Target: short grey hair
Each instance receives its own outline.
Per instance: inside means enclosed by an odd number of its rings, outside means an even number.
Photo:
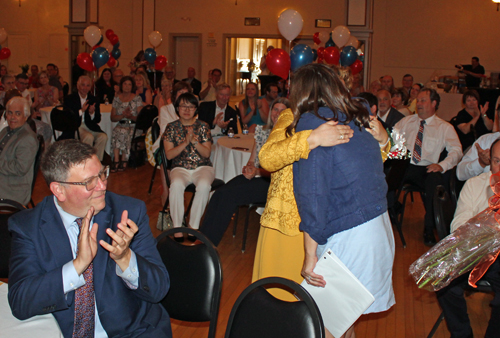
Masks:
[[[1,79],[1,83],[4,84],[6,83],[7,79],[11,79],[10,78],[14,80],[15,80],[15,76],[11,75],[4,75]]]
[[[40,167],[43,175],[47,184],[50,186],[50,183],[58,181],[66,181],[69,175],[70,169],[75,166],[84,163],[95,155],[96,155],[96,150],[91,146],[74,139],[68,139],[55,142],[43,154]]]
[[[86,79],[89,80],[89,81],[92,85],[92,81],[90,77],[86,75],[83,75],[79,77],[77,83],[78,84],[80,84],[82,80]]]
[[[31,113],[29,104],[26,98],[18,96],[14,96],[16,97],[13,97],[8,101],[6,105],[6,109],[7,111],[9,110],[11,105],[17,103],[19,103],[23,105],[23,109],[25,117],[28,118],[30,117]]]
[[[225,83],[221,83],[216,85],[216,92],[218,92],[225,89],[229,88],[231,92],[231,88],[229,84]]]

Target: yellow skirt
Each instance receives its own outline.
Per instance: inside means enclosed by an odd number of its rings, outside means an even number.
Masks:
[[[303,280],[301,273],[304,257],[304,253],[303,234],[295,236],[289,236],[284,234],[277,230],[261,226],[258,239],[256,250],[253,273],[252,282],[263,278],[276,276],[286,278],[294,281],[300,284]],[[269,289],[270,293],[277,298],[287,301],[297,301],[290,293],[280,289]]]

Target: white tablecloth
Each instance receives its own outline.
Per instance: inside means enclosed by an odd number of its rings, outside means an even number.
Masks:
[[[63,336],[55,319],[52,314],[35,316],[27,320],[21,321],[17,319],[12,315],[7,296],[8,290],[8,285],[4,283],[0,285],[0,330],[2,337],[17,338],[52,338],[63,337]]]
[[[250,158],[255,142],[253,133],[248,135],[237,135],[235,138],[221,137],[217,140],[215,147],[215,151],[213,155],[213,165],[215,172],[215,177],[222,180],[227,183],[229,180],[242,173],[242,169],[247,163]],[[243,149],[233,149],[238,147]]]

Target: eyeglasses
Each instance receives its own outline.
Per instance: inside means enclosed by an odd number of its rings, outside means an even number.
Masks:
[[[63,184],[80,185],[85,186],[87,191],[91,191],[96,188],[99,179],[103,182],[104,182],[108,179],[109,175],[109,166],[105,166],[98,174],[98,175],[88,178],[86,181],[82,182],[69,182],[55,181],[55,182]]]
[[[193,106],[181,105],[179,105],[179,110],[189,110],[191,111],[196,110],[197,107]]]

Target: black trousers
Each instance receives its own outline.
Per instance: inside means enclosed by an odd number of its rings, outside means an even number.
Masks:
[[[448,328],[451,334],[451,338],[466,338],[473,337],[467,310],[466,301],[464,297],[464,288],[467,286],[469,274],[467,273],[454,280],[450,285],[436,293],[439,302],[444,313]],[[490,267],[481,280],[486,280],[490,283],[495,294],[494,298],[491,303],[491,315],[486,333],[484,338],[500,338],[500,260],[497,259]]]
[[[435,227],[433,208],[433,197],[435,189],[439,185],[444,185],[445,189],[449,192],[449,187],[450,171],[448,171],[443,174],[437,172],[427,173],[427,166],[418,166],[411,164],[407,168],[403,182],[412,184],[423,190],[425,194],[423,202],[426,213],[424,219],[424,232],[427,233],[432,234]]]
[[[267,194],[270,183],[270,178],[259,177],[249,180],[242,175],[238,175],[220,188],[215,191],[208,205],[203,222],[199,230],[212,241],[215,246],[218,246],[226,230],[237,207],[254,203],[265,203],[267,199]]]

